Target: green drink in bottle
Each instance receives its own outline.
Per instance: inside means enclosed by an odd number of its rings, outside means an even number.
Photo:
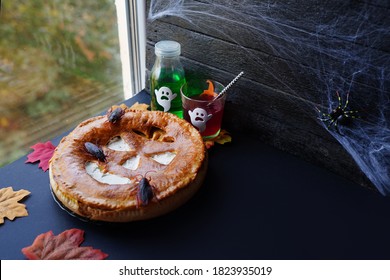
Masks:
[[[155,44],[155,49],[156,59],[151,74],[151,110],[158,110],[172,113],[183,119],[182,101],[181,103],[180,88],[185,82],[185,75],[183,67],[180,61],[181,45],[174,41],[161,41]]]

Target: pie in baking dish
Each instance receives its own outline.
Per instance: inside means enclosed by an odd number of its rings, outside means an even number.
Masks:
[[[50,161],[50,185],[55,198],[69,211],[83,218],[94,221],[119,222],[126,222],[152,218],[166,213],[180,206],[193,196],[202,184],[207,168],[207,153],[202,138],[197,130],[184,120],[180,119],[172,114],[158,111],[148,111],[125,109],[117,109],[115,114],[94,117],[84,121],[80,124],[68,135],[61,140]]]

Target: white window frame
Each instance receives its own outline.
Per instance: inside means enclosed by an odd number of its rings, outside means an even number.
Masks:
[[[145,74],[146,68],[145,63],[146,41],[146,1],[142,0],[115,0],[118,23],[118,29],[122,67],[124,98],[127,99],[133,96],[143,89],[145,88]]]

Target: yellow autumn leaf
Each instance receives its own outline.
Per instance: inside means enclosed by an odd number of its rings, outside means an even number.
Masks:
[[[214,141],[219,144],[231,143],[230,142],[232,141],[232,137],[231,136],[227,131],[222,129],[219,134],[215,139]]]
[[[122,103],[119,105],[114,105],[109,108],[107,112],[109,113],[113,111],[119,107],[123,109],[124,110],[125,110],[129,107],[126,106],[126,104]]]
[[[135,110],[142,110],[144,111],[148,109],[149,107],[149,105],[147,104],[137,102],[131,106],[130,109]]]
[[[204,140],[205,145],[207,149],[210,149],[215,143],[222,144],[229,143],[232,141],[232,137],[231,136],[226,130],[222,129],[217,137],[210,139]]]
[[[0,224],[4,224],[4,218],[8,218],[9,220],[13,220],[17,217],[29,216],[24,204],[18,203],[18,201],[22,200],[26,196],[30,194],[30,192],[26,190],[22,189],[18,191],[14,191],[12,187],[8,187],[0,189]]]

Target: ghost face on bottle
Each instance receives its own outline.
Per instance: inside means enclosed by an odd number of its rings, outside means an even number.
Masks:
[[[165,112],[169,111],[171,107],[171,101],[176,98],[177,94],[173,93],[172,92],[170,88],[166,87],[162,87],[158,90],[155,89],[155,91],[156,99],[158,104],[163,107],[164,111]]]

